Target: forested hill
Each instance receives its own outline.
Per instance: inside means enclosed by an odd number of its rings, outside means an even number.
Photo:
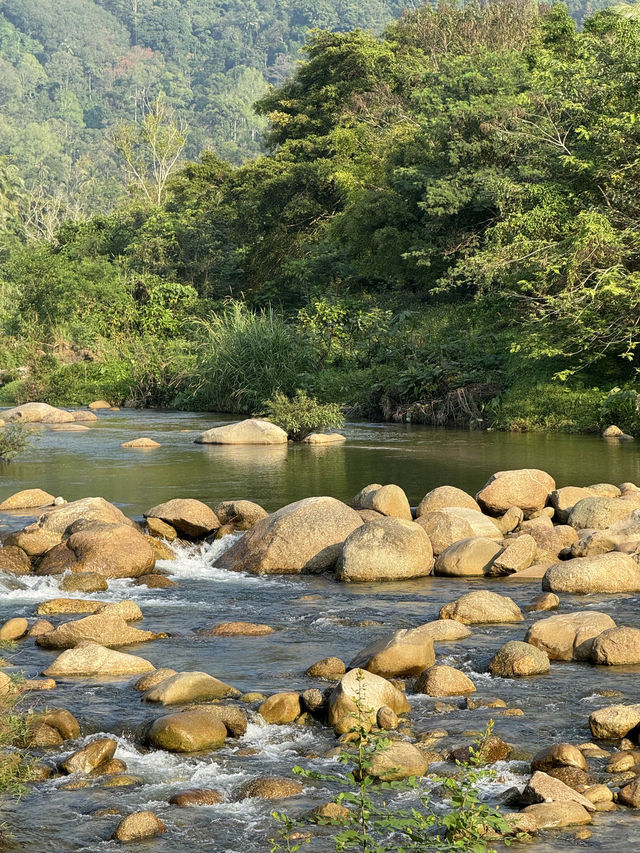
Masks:
[[[343,32],[359,27],[378,33],[405,9],[421,5],[417,0],[0,0],[0,156],[8,154],[32,194],[33,230],[49,237],[64,216],[90,213],[112,207],[123,191],[122,175],[109,135],[116,124],[135,120],[146,104],[162,92],[189,128],[185,157],[195,159],[205,148],[236,164],[259,152],[266,122],[252,110],[268,84],[279,85],[291,74],[310,27]],[[580,23],[585,14],[607,4],[609,0],[570,0],[569,10]]]

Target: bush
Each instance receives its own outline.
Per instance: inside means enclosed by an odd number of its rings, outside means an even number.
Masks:
[[[292,441],[301,441],[314,431],[330,428],[339,428],[343,425],[344,421],[339,405],[334,403],[320,403],[314,398],[308,396],[304,391],[298,390],[292,399],[280,392],[276,392],[271,399],[264,403],[264,410],[261,414],[285,430]]]
[[[301,383],[301,376],[313,369],[313,351],[297,329],[269,309],[255,313],[239,302],[232,302],[219,314],[200,324],[201,338],[192,382],[193,396],[191,402],[196,408],[248,414],[256,410],[278,390],[290,395]]]
[[[613,388],[603,401],[600,410],[600,426],[606,427],[613,424],[621,428],[625,432],[637,435],[640,431],[640,396],[636,390],[623,390],[619,388]]]
[[[542,382],[512,387],[488,406],[487,415],[493,427],[510,431],[523,432],[531,431],[538,432],[591,433],[599,431],[601,419],[600,409],[605,395],[599,389],[581,388],[572,388],[560,382]]]
[[[9,462],[28,447],[31,442],[32,430],[21,423],[11,424],[0,430],[0,462]]]

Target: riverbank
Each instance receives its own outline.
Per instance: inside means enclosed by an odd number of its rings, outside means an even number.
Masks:
[[[325,574],[255,576],[232,564],[260,525],[272,525],[276,514],[249,526],[254,532],[201,543],[157,541],[173,550],[172,559],[158,561],[150,572],[176,585],[138,585],[136,578],[106,578],[107,588],[71,592],[68,584],[82,573],[41,574],[45,566],[15,576],[15,587],[2,596],[0,619],[25,618],[29,632],[43,618],[55,629],[48,640],[28,636],[15,642],[8,672],[23,671],[28,678],[54,677],[57,686],[43,695],[48,706],[62,706],[78,720],[81,732],[57,745],[28,750],[53,771],[49,779],[37,783],[19,803],[3,805],[3,818],[12,825],[18,842],[37,850],[87,850],[108,840],[126,813],[153,810],[168,830],[153,841],[153,850],[222,849],[235,852],[240,831],[247,837],[245,849],[261,851],[275,831],[269,817],[274,800],[242,799],[241,790],[261,777],[275,775],[294,783],[293,764],[324,773],[335,771],[336,736],[319,706],[306,706],[318,695],[333,695],[341,673],[308,668],[329,656],[403,682],[410,713],[397,709],[401,724],[393,736],[431,758],[429,772],[446,773],[449,752],[470,742],[470,730],[481,730],[489,718],[496,720],[495,733],[510,749],[494,766],[498,776],[486,782],[481,795],[494,804],[513,785],[522,790],[531,776],[530,762],[540,749],[562,741],[581,746],[589,778],[615,792],[631,780],[634,773],[612,767],[634,755],[622,740],[607,740],[598,709],[640,701],[637,683],[638,663],[602,666],[558,649],[559,627],[551,631],[552,646],[545,640],[545,619],[556,613],[574,625],[602,614],[598,627],[606,632],[613,624],[637,626],[637,594],[595,591],[586,599],[575,592],[558,592],[559,610],[526,610],[541,594],[541,581],[522,569],[507,577],[420,576],[411,580],[344,584]],[[206,672],[229,696],[217,702],[199,695],[214,716],[230,706],[245,715],[246,731],[228,732],[219,748],[191,754],[154,747],[149,741],[149,723],[185,708],[191,700],[184,692],[176,705],[151,700],[133,686],[141,675],[109,676],[103,658],[101,675],[65,672],[64,633],[100,623],[101,641],[111,646],[105,624],[124,615],[132,646],[115,647],[129,666],[134,659],[181,673]],[[616,490],[597,483],[588,495],[562,492],[550,500],[548,480],[535,476],[541,491],[519,490],[528,519],[517,520],[513,531],[492,534],[502,556],[507,544],[534,538],[542,550],[561,545],[547,534],[570,526],[574,540],[595,546],[610,530],[590,538],[579,513],[551,521],[544,505],[553,500],[556,512],[568,512],[567,496],[613,513],[631,508],[637,492],[626,484],[625,496],[605,497]],[[592,814],[592,838],[539,833],[534,848],[543,851],[593,845],[601,850],[615,850],[621,834],[635,839],[637,813],[621,806],[613,814],[598,807]],[[357,502],[371,507],[359,511],[325,498],[342,519],[357,525],[348,537],[383,520],[379,510],[407,513],[400,488],[366,489]],[[112,740],[116,774],[58,775],[57,767],[98,738]],[[495,663],[496,654],[509,640],[552,659],[536,676],[514,678]],[[306,782],[277,805],[297,818],[335,794],[330,784]],[[185,507],[147,506],[148,523],[172,539],[171,527],[185,525]],[[453,695],[413,682],[416,667],[431,668],[433,648],[438,669],[457,680]],[[485,591],[507,606],[505,614],[464,614],[453,602]],[[514,513],[505,515],[491,486],[480,498],[486,513],[467,507],[480,523],[510,527]],[[217,790],[219,802],[182,809],[168,801],[193,787]],[[211,508],[189,504],[192,539],[196,522],[211,528],[213,508],[224,522],[224,509],[212,502]],[[310,827],[313,850],[332,849],[327,831]],[[441,489],[429,495],[418,518],[443,513],[432,505],[445,495]],[[69,651],[74,666],[94,660],[91,646]],[[53,546],[46,571],[65,569],[59,546]],[[394,634],[396,654],[381,665],[379,652]],[[397,630],[419,631],[410,644],[411,664],[399,651],[409,638]],[[112,552],[110,574],[116,557],[132,566],[134,548]],[[434,626],[458,626],[449,640],[431,636]],[[558,777],[576,785],[577,774],[560,762]],[[302,516],[291,529],[310,547]],[[432,550],[442,552],[437,527],[427,534]],[[445,498],[470,505],[473,499],[451,489]],[[144,540],[114,509],[99,505],[105,511]],[[420,526],[389,515],[384,524]],[[62,526],[42,520],[37,527],[42,533]],[[48,513],[74,514],[73,503]],[[22,510],[21,526],[38,510]],[[566,567],[576,558],[564,551],[561,562]],[[378,664],[373,659],[370,643],[378,644]],[[290,710],[295,697],[302,717]],[[382,562],[397,570],[398,558]],[[92,526],[82,525],[86,544]],[[298,547],[288,532],[288,549]],[[71,603],[46,604],[62,597]],[[42,838],[44,822],[51,837]],[[87,504],[77,510],[87,518]],[[73,539],[75,559],[81,550]],[[635,562],[621,550],[618,557]]]

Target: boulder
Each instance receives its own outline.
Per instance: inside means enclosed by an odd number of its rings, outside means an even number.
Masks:
[[[592,822],[591,814],[579,803],[565,801],[563,802],[545,802],[532,805],[525,808],[522,812],[534,820],[538,829],[553,829],[576,825],[584,825]]]
[[[167,668],[159,668],[143,676],[134,683],[133,688],[143,693],[156,686],[170,677],[178,674],[175,669]]]
[[[568,517],[568,524],[577,529],[588,529],[603,530],[624,519],[628,518],[640,505],[638,497],[634,495],[629,498],[623,498],[594,496],[584,498],[575,504]]]
[[[71,754],[61,765],[61,770],[68,774],[78,773],[87,774],[95,770],[102,765],[113,759],[117,746],[117,742],[111,738],[98,738],[91,741],[83,747]]]
[[[368,771],[369,775],[382,781],[390,782],[408,778],[416,778],[424,776],[429,766],[429,762],[424,752],[412,744],[404,741],[395,741],[387,748],[374,753],[371,760],[371,765]]]
[[[157,639],[158,635],[152,632],[137,629],[129,626],[121,616],[99,613],[77,620],[63,623],[53,631],[38,637],[35,643],[45,648],[56,648],[60,649],[73,648],[83,641],[90,641],[109,648],[134,644]]]
[[[135,841],[158,836],[167,831],[167,829],[163,822],[151,811],[139,811],[125,817],[119,824],[114,834],[113,838],[118,841],[125,842]]]
[[[93,411],[103,409],[111,409],[112,405],[108,402],[104,400],[95,400],[88,404],[88,408]]]
[[[559,614],[542,619],[530,626],[525,637],[525,641],[544,651],[552,660],[588,660],[594,639],[604,631],[615,627],[615,623],[609,615],[596,611],[578,611],[570,614]]]
[[[154,538],[160,540],[164,539],[168,542],[172,542],[176,539],[178,534],[175,528],[159,519],[153,518],[147,518],[146,522],[149,535]]]
[[[364,523],[352,532],[345,540],[337,568],[336,576],[339,580],[347,582],[375,582],[407,579],[429,575],[433,567],[433,556],[430,541],[423,529],[416,523],[398,518],[383,517],[376,520]]]
[[[550,496],[550,501],[555,510],[555,514],[558,521],[563,524],[567,523],[574,506],[582,499],[595,496],[595,492],[589,488],[568,486],[553,491]]]
[[[640,704],[630,705],[624,705],[618,704],[595,710],[589,715],[589,725],[592,735],[599,739],[620,739],[629,735],[640,723]]]
[[[61,543],[65,531],[75,522],[81,520],[109,524],[134,526],[132,522],[116,507],[102,498],[86,498],[54,507],[41,515],[36,522],[12,534],[5,540],[5,544],[15,545],[22,548],[29,556],[39,556]]]
[[[559,597],[554,593],[544,593],[534,598],[530,604],[525,606],[524,610],[528,612],[545,611],[557,609],[559,605]]]
[[[374,641],[358,652],[349,664],[348,669],[361,668],[371,673],[386,678],[393,677],[416,676],[435,663],[435,657],[432,638],[418,627],[417,629],[403,629]]]
[[[4,547],[0,547],[0,572],[16,575],[25,575],[29,573],[31,569],[31,561],[26,552],[15,546],[7,545]]]
[[[325,680],[338,680],[345,674],[346,670],[344,662],[340,659],[336,657],[328,657],[317,662],[310,666],[306,671],[306,675],[312,678],[317,678]]]
[[[209,704],[198,704],[189,706],[183,710],[188,711],[202,711],[212,715],[222,722],[226,729],[229,737],[239,738],[245,735],[247,730],[248,722],[246,713],[238,707],[230,704],[226,705],[218,704],[217,699],[216,702]]]
[[[220,527],[220,522],[215,513],[205,504],[198,500],[177,498],[153,507],[144,513],[145,518],[157,518],[170,525],[176,530],[183,535],[195,538],[205,536]]]
[[[108,585],[104,576],[95,572],[81,572],[65,575],[60,582],[60,589],[67,592],[82,592],[89,593],[108,590]]]
[[[410,505],[405,492],[397,485],[389,484],[368,491],[361,495],[358,501],[358,509],[377,511],[387,517],[392,517],[412,521],[412,515]]]
[[[226,727],[218,717],[203,710],[188,710],[159,717],[152,724],[148,731],[147,742],[153,747],[171,752],[183,753],[217,749],[223,746],[227,733]]]
[[[265,445],[286,444],[288,440],[287,433],[275,424],[265,420],[252,418],[238,422],[216,427],[204,432],[195,439],[196,444],[234,444]]]
[[[624,433],[620,428],[615,425],[611,425],[603,430],[602,435],[605,438],[614,438],[622,436]]]
[[[26,619],[22,617],[16,617],[8,620],[0,626],[0,641],[14,641],[20,639],[26,635],[28,631],[28,623]]]
[[[536,548],[534,560],[538,562],[545,560],[557,561],[559,553],[565,546],[565,538],[559,531],[560,527],[556,528],[548,517],[541,516],[523,522],[514,536],[518,538],[526,536],[533,538]]]
[[[381,677],[362,669],[353,669],[344,676],[329,696],[328,724],[334,727],[346,717],[362,717],[373,725],[376,721],[378,710],[385,705],[390,708],[398,715],[408,712],[410,708],[405,695],[388,681]],[[362,716],[358,710],[356,700],[362,705]]]
[[[118,616],[127,621],[137,621],[143,618],[139,607],[134,601],[128,600],[107,603],[97,600],[62,598],[57,598],[42,602],[37,608],[38,615],[64,614],[79,614],[83,613],[94,614],[101,613],[105,615]]]
[[[495,624],[520,622],[524,618],[519,608],[511,598],[486,590],[482,590],[468,593],[443,607],[439,614],[441,619],[454,619],[465,624]]]
[[[513,506],[501,516],[495,518],[495,524],[504,535],[513,532],[522,522],[524,518],[524,514],[521,508]]]
[[[283,777],[270,776],[266,777],[260,777],[245,783],[234,791],[234,800],[239,801],[246,799],[255,798],[270,800],[275,800],[284,799],[295,796],[303,791],[303,786],[299,781]]]
[[[422,693],[434,697],[439,697],[470,694],[476,692],[476,687],[464,672],[447,665],[434,665],[422,672],[417,679],[414,688],[415,692]]]
[[[535,771],[526,786],[522,794],[522,802],[528,805],[549,802],[576,802],[588,811],[594,811],[594,805],[585,797],[560,781],[541,771]]]
[[[556,743],[537,752],[533,758],[531,764],[532,771],[541,771],[546,772],[553,768],[562,767],[573,767],[582,770],[587,770],[587,762],[581,750],[577,747],[567,743]]]
[[[434,642],[443,642],[454,641],[464,639],[472,635],[472,631],[460,622],[454,619],[438,619],[425,624],[416,629],[427,636],[431,637]]]
[[[219,804],[223,799],[222,794],[218,791],[214,789],[201,789],[192,789],[175,794],[169,800],[169,805],[175,805],[181,808],[196,806],[205,806]]]
[[[318,572],[333,568],[341,552],[344,540],[363,523],[357,512],[340,501],[330,497],[312,497],[287,505],[271,515],[257,522],[246,534],[219,558],[217,565],[224,568],[258,574],[298,574],[302,572]]]
[[[589,785],[593,784],[593,779],[588,772],[573,766],[559,766],[546,771],[548,775],[555,779],[559,780],[572,789],[583,795]]]
[[[620,788],[617,799],[619,803],[625,806],[636,809],[640,808],[640,777],[636,777],[632,781]]]
[[[477,512],[481,512],[480,506],[471,496],[462,490],[452,486],[445,485],[437,487],[426,494],[418,506],[415,517],[419,517],[429,512],[441,509],[454,507],[470,509]]]
[[[451,545],[439,554],[435,562],[434,574],[453,577],[481,576],[492,574],[494,562],[503,549],[501,545],[494,540],[481,537],[473,537],[460,540]]]
[[[395,731],[398,727],[399,719],[393,710],[383,705],[378,711],[376,717],[376,724],[381,730],[388,731]]]
[[[182,672],[168,678],[145,692],[142,697],[144,701],[156,703],[163,705],[182,704],[198,701],[206,701],[218,699],[234,694],[236,690],[225,683],[206,673],[196,671],[192,672]]]
[[[216,625],[209,629],[201,629],[198,633],[202,635],[225,637],[248,636],[264,636],[274,633],[274,629],[268,625],[237,621],[238,622],[227,622]]]
[[[250,501],[244,500],[221,501],[214,509],[214,511],[219,520],[221,525],[232,524],[235,530],[248,530],[264,518],[268,518],[268,513],[259,505]]]
[[[20,509],[44,507],[52,505],[56,497],[41,489],[36,488],[19,491],[10,496],[0,503],[0,511],[4,511]]]
[[[337,433],[321,433],[313,432],[306,436],[302,441],[303,444],[316,445],[331,445],[346,443],[346,438],[343,434]]]
[[[122,443],[120,447],[127,448],[153,448],[160,447],[161,444],[147,437],[141,437],[136,439],[135,439]]]
[[[496,472],[475,497],[482,509],[493,515],[502,515],[512,507],[519,507],[527,517],[545,506],[551,493],[555,490],[556,484],[552,477],[545,472],[538,469],[520,469]]]
[[[453,749],[450,757],[454,760],[466,764],[470,763],[482,765],[490,765],[508,759],[512,751],[510,746],[498,736],[491,735],[482,739],[481,745],[474,744]]]
[[[487,572],[490,576],[506,576],[515,574],[530,567],[536,558],[538,546],[534,537],[529,534],[524,534],[514,539],[505,542],[506,547],[493,561]]]
[[[45,403],[31,402],[4,411],[2,417],[6,423],[33,423],[54,424],[69,423],[74,421],[73,414],[49,405]]]
[[[456,507],[448,507],[427,512],[416,518],[416,523],[423,527],[429,538],[435,555],[442,553],[451,545],[463,539],[475,537],[489,538],[501,542],[503,537],[501,532],[492,519],[472,509]]]
[[[549,658],[545,652],[525,642],[517,641],[510,641],[501,647],[492,659],[489,665],[489,670],[494,677],[511,678],[543,674],[549,671]]]
[[[48,621],[42,619],[38,619],[31,627],[28,632],[28,636],[35,638],[43,634],[54,630],[54,625]]]
[[[619,551],[632,554],[640,549],[640,514],[639,510],[634,510],[631,515],[603,530],[581,531],[581,535],[571,546],[572,557],[580,557],[595,556],[613,551]]]
[[[612,552],[592,557],[576,558],[552,565],[546,572],[542,581],[542,589],[547,591],[577,594],[634,592],[640,591],[640,566],[631,556],[618,552]]]
[[[631,627],[622,626],[618,627],[612,627],[599,634],[593,641],[591,652],[591,662],[599,665],[634,665],[640,663],[640,629]]]
[[[298,693],[292,692],[281,692],[273,695],[267,698],[259,707],[258,712],[263,718],[268,723],[280,725],[294,722],[300,715],[302,710],[300,706],[300,697]]]
[[[74,677],[127,676],[154,671],[155,667],[144,658],[111,650],[94,642],[83,642],[78,646],[68,649],[58,656],[54,662],[47,667],[43,674],[47,676],[59,678]]]
[[[39,721],[54,729],[59,733],[62,740],[78,739],[80,732],[80,727],[75,717],[67,709],[51,709],[39,715]]]
[[[94,412],[87,410],[80,410],[72,412],[74,422],[95,422],[98,420],[98,416]]]

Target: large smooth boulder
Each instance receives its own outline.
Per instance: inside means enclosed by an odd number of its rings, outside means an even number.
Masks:
[[[267,723],[279,725],[292,723],[300,716],[301,712],[300,697],[298,693],[292,692],[281,692],[268,697],[259,707],[258,712]]]
[[[628,807],[636,809],[640,808],[640,777],[636,777],[618,791],[618,802]]]
[[[530,537],[534,540],[536,547],[534,561],[539,562],[546,560],[553,562],[557,561],[561,550],[567,546],[567,540],[562,531],[562,526],[554,527],[550,518],[542,516],[521,522],[517,533],[513,535],[519,538]],[[573,537],[577,537],[576,531],[570,528]]]
[[[203,710],[190,710],[159,717],[154,721],[148,732],[147,739],[150,746],[168,751],[183,753],[217,749],[222,747],[227,736],[227,729],[221,720],[215,715]]]
[[[459,695],[468,695],[476,691],[476,687],[468,676],[462,671],[447,665],[434,665],[422,672],[416,680],[414,688],[416,693],[422,693],[434,697],[441,697]]]
[[[37,488],[19,491],[13,494],[0,503],[0,511],[44,507],[53,505],[55,497],[49,493]]]
[[[524,641],[543,651],[553,660],[587,660],[590,656],[594,639],[604,631],[615,627],[615,621],[607,614],[596,611],[580,611],[567,614],[558,614],[539,620],[529,627]]]
[[[469,494],[458,488],[451,486],[445,485],[437,487],[426,494],[418,506],[416,512],[416,517],[420,517],[428,512],[451,507],[456,508],[465,508],[481,512],[480,506]]]
[[[28,629],[28,621],[23,617],[14,617],[0,625],[0,641],[7,641],[11,642],[26,636]]]
[[[435,642],[449,642],[464,639],[472,635],[472,631],[460,622],[453,619],[437,619],[419,626],[416,630],[429,637]]]
[[[344,541],[354,530],[362,525],[362,520],[356,511],[340,501],[330,497],[312,497],[287,505],[271,515],[257,522],[246,534],[219,558],[217,565],[224,568],[256,574],[298,574],[304,572],[318,572],[333,568],[341,552]]]
[[[513,678],[537,675],[547,673],[550,667],[549,658],[545,652],[527,643],[519,641],[510,641],[501,647],[492,659],[489,665],[489,670],[493,676],[505,678]]]
[[[635,510],[631,515],[603,530],[597,530],[581,531],[581,534],[571,546],[571,552],[573,557],[582,557],[595,556],[613,551],[619,551],[632,554],[640,550],[640,510]]]
[[[521,508],[526,517],[543,508],[546,504],[551,492],[555,491],[556,485],[552,477],[544,471],[537,469],[520,469],[496,472],[489,480],[476,496],[477,501],[483,510],[493,515],[502,515],[513,506]]]
[[[467,577],[482,576],[490,574],[495,560],[502,551],[502,546],[494,540],[481,537],[474,537],[461,540],[453,544],[443,551],[436,559],[434,573],[441,576],[460,577]]]
[[[435,663],[435,657],[432,638],[418,627],[417,629],[403,629],[374,641],[358,652],[349,664],[348,669],[361,668],[376,675],[386,678],[392,677],[415,676]]]
[[[535,538],[527,533],[505,543],[505,547],[493,561],[487,572],[490,576],[508,576],[524,570],[530,567],[536,558],[538,547]]]
[[[625,705],[619,704],[595,710],[589,715],[589,725],[592,735],[599,739],[620,739],[625,737],[640,724],[640,704]]]
[[[424,530],[416,523],[398,518],[380,518],[361,525],[351,533],[345,540],[337,568],[337,579],[347,582],[374,582],[400,580],[430,575],[433,566],[433,557],[430,540]]]
[[[259,505],[247,500],[231,500],[227,501],[223,501],[216,505],[214,511],[221,525],[232,524],[235,530],[248,530],[258,522],[264,518],[268,517],[268,513]]]
[[[45,554],[36,569],[36,574],[41,575],[62,574],[66,572],[98,574],[105,578],[137,577],[152,572],[156,561],[155,552],[151,544],[143,534],[131,526],[120,524],[89,522],[91,523],[78,525],[82,528],[74,532]],[[69,529],[75,531],[76,523]]]
[[[629,555],[617,551],[592,557],[574,558],[551,566],[546,572],[542,581],[542,589],[546,591],[576,594],[634,592],[640,591],[640,565]]]
[[[640,629],[632,627],[621,626],[611,628],[602,632],[594,639],[591,652],[591,660],[594,664],[614,666],[619,665],[634,665],[640,663]]]
[[[140,811],[129,815],[121,820],[113,836],[114,839],[121,842],[126,842],[137,841],[158,836],[166,832],[167,828],[163,822],[151,811]]]
[[[555,516],[559,522],[563,524],[567,523],[574,506],[581,500],[595,496],[595,492],[589,488],[581,487],[567,486],[553,491],[550,496],[550,501],[555,511]]]
[[[513,623],[522,621],[524,617],[520,609],[511,598],[486,590],[481,590],[468,593],[443,607],[439,614],[441,619],[454,619],[465,624],[488,624]]]
[[[582,795],[559,780],[541,771],[535,771],[524,790],[522,796],[522,802],[528,805],[547,802],[576,802],[588,811],[595,811],[594,805]]]
[[[302,440],[302,444],[315,445],[338,445],[346,442],[346,436],[339,433],[321,433],[313,432],[308,435]]]
[[[287,433],[280,427],[266,420],[252,418],[238,422],[216,427],[204,432],[195,439],[195,443],[204,444],[230,444],[235,445],[239,444],[260,445],[286,444],[288,440]]]
[[[90,641],[109,648],[145,642],[156,639],[158,635],[152,632],[131,628],[121,616],[100,613],[80,619],[64,623],[58,626],[55,630],[37,637],[36,643],[45,648],[73,648],[83,641]]]
[[[111,616],[119,616],[128,622],[133,621],[138,621],[142,619],[142,613],[139,607],[134,601],[128,600],[106,603],[98,600],[67,598],[58,598],[45,601],[37,606],[37,615],[68,614],[94,614],[98,613]]]
[[[404,779],[424,776],[428,768],[429,762],[425,754],[414,745],[405,741],[395,741],[386,749],[374,753],[368,773],[375,778],[388,782]]]
[[[6,545],[0,548],[0,571],[18,576],[28,574],[31,569],[31,561],[26,552],[16,546]]]
[[[502,541],[503,537],[502,533],[492,519],[473,509],[461,507],[448,507],[427,512],[416,518],[416,523],[423,527],[431,542],[434,554],[438,555],[444,551],[451,545],[463,539],[475,537],[482,537]]]
[[[134,526],[133,522],[124,515],[117,507],[100,497],[90,497],[51,508],[41,515],[36,522],[12,534],[5,540],[5,544],[15,545],[22,548],[29,556],[40,556],[62,542],[65,533],[70,526],[79,521]]]
[[[2,417],[6,423],[34,423],[53,424],[70,423],[74,421],[73,414],[45,403],[32,402],[23,404],[7,410],[3,412]]]
[[[67,774],[78,773],[88,774],[92,772],[113,759],[117,746],[117,742],[112,738],[96,738],[70,755],[61,765],[61,769]]]
[[[187,498],[183,499],[177,498],[151,508],[144,513],[145,518],[156,518],[170,525],[181,534],[195,538],[207,535],[220,527],[220,522],[213,510],[201,501]]]
[[[526,807],[521,813],[534,821],[537,829],[556,829],[568,826],[591,824],[592,820],[590,812],[579,803],[568,801],[560,802],[541,802]]]
[[[144,658],[115,651],[93,642],[84,642],[75,647],[62,652],[55,661],[44,670],[44,675],[51,677],[127,676],[154,671],[155,667]]]
[[[412,521],[412,515],[410,505],[404,490],[396,485],[390,484],[361,492],[358,498],[358,509],[375,511],[385,516],[398,518]]]
[[[583,753],[579,748],[567,743],[556,743],[539,751],[534,756],[531,763],[531,767],[533,771],[540,771],[547,772],[553,768],[564,767],[573,767],[585,771],[587,770],[587,763]]]
[[[142,697],[144,701],[165,705],[182,704],[200,701],[209,701],[219,699],[234,694],[235,690],[231,686],[204,672],[193,671],[179,673],[168,678],[146,691]]]
[[[395,687],[388,681],[381,677],[362,669],[353,669],[346,674],[330,695],[329,699],[328,720],[329,725],[335,726],[345,718],[352,717],[361,718],[375,725],[378,711],[381,707],[386,706],[392,709],[398,715],[409,711],[410,707],[404,694]],[[358,709],[356,702],[360,703],[362,707],[362,714]]]
[[[640,506],[640,498],[634,495],[629,498],[616,498],[596,496],[583,498],[575,504],[568,517],[568,524],[577,529],[588,529],[603,530],[628,517]]]
[[[150,438],[146,437],[140,437],[123,443],[122,442],[121,447],[126,448],[141,448],[143,449],[156,448],[161,446],[161,444]]]

